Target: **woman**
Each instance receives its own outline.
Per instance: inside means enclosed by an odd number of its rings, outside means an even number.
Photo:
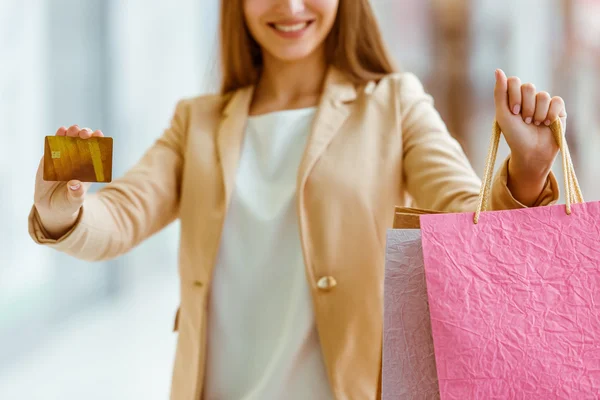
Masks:
[[[223,2],[221,26],[223,83],[221,93],[182,100],[177,106],[171,125],[131,171],[93,195],[85,196],[86,186],[78,182],[44,183],[38,171],[34,206],[30,218],[30,231],[34,241],[87,261],[106,260],[123,254],[179,217],[181,221],[180,272],[181,305],[175,323],[179,333],[171,399],[371,399],[377,397],[381,360],[383,259],[386,229],[392,224],[394,206],[409,204],[447,212],[474,211],[481,183],[457,142],[453,140],[415,75],[395,72],[384,46],[368,0],[242,0]],[[547,125],[556,118],[566,119],[564,102],[497,70],[495,91],[496,115],[512,151],[493,181],[492,208],[501,209],[548,205],[558,198],[557,184],[550,170],[558,149]],[[103,133],[75,126],[59,128],[56,134],[89,138]]]

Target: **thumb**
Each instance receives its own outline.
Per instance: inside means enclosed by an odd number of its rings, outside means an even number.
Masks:
[[[496,84],[495,82],[494,97],[497,116],[501,112],[509,112],[508,89],[508,80],[506,74],[500,68],[495,71]]]
[[[64,205],[75,213],[83,203],[85,194],[88,188],[81,182],[77,180],[72,180],[68,182],[66,187],[67,193],[66,199],[68,204]]]

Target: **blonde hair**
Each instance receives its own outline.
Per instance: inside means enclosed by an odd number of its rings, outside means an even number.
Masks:
[[[325,43],[328,63],[346,73],[351,80],[358,84],[373,80],[378,80],[396,70],[384,44],[381,33],[369,0],[340,0],[337,17]],[[250,33],[245,21],[242,0],[221,0],[220,32],[221,93],[226,93],[257,83],[262,64],[261,49]]]

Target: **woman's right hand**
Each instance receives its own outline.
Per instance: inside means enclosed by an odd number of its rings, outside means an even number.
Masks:
[[[49,182],[43,180],[43,156],[37,171],[36,178],[34,199],[34,203],[41,222],[44,228],[52,239],[58,239],[70,230],[77,220],[81,206],[83,205],[85,194],[90,185],[89,183],[83,183],[77,180],[73,180],[66,182]],[[57,136],[64,136],[79,137],[83,139],[87,139],[91,137],[102,137],[103,133],[99,130],[93,132],[87,128],[81,128],[74,124],[71,128],[60,127],[56,133]]]

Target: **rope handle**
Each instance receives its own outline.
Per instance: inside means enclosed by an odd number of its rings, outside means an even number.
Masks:
[[[584,203],[583,196],[574,169],[570,153],[563,131],[560,119],[557,119],[549,126],[558,145],[562,158],[562,163],[564,178],[566,205],[566,211],[567,215],[571,215],[571,205],[575,203]],[[478,223],[482,211],[487,211],[490,197],[495,163],[497,156],[500,138],[502,131],[496,119],[493,126],[492,136],[486,161],[484,175],[480,191],[478,205],[474,218],[474,224]]]

